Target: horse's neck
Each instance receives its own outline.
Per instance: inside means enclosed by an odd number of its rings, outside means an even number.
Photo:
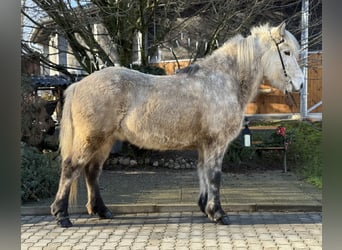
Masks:
[[[239,78],[238,81],[240,92],[239,101],[240,99],[241,106],[246,106],[257,94],[258,88],[261,83],[263,79],[263,70],[261,66],[260,57],[256,56],[253,61],[248,65],[244,65],[244,67],[249,67],[244,69],[239,69],[239,72],[243,72],[238,75]]]
[[[230,75],[235,81],[238,86],[239,91],[238,95],[240,104],[242,109],[244,109],[248,103],[257,95],[257,91],[259,86],[263,79],[263,70],[261,64],[261,51],[259,47],[255,47],[256,41],[253,37],[249,36],[249,37],[240,39],[238,36],[236,42],[229,43],[218,50],[212,56],[208,61],[212,61],[208,65],[215,65],[216,62],[220,62],[220,65],[216,66]]]
[[[261,64],[261,51],[257,48],[252,47],[252,45],[256,40],[243,38],[243,40],[239,40],[235,43],[225,45],[216,51],[210,56],[200,63],[200,67],[208,67],[211,71],[213,66],[216,70],[224,72],[229,75],[238,86],[239,91],[238,96],[241,109],[245,109],[246,105],[256,96],[258,88],[263,79],[263,70]],[[249,54],[245,54],[245,51],[251,49]]]
[[[239,96],[239,100],[242,108],[244,109],[249,102],[257,95],[258,88],[263,79],[263,69],[261,63],[261,56],[263,52],[261,52],[261,48],[258,47],[255,39],[251,36],[244,39],[240,44],[240,49],[236,57],[238,70],[237,68],[238,73],[237,78],[237,84],[239,84],[240,93]]]
[[[246,76],[240,79],[237,83],[239,86],[240,92],[239,97],[239,101],[242,109],[246,109],[245,108],[249,102],[253,100],[257,94],[259,85],[262,81],[262,73],[256,71],[254,75],[250,75],[246,77]]]

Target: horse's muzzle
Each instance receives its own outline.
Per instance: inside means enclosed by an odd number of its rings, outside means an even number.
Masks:
[[[303,87],[303,83],[300,84],[298,89],[298,84],[296,88],[296,85],[291,81],[289,81],[289,83],[292,87],[292,91],[290,92],[300,92]]]

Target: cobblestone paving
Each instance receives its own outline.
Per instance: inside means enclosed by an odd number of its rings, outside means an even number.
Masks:
[[[271,250],[276,249],[282,250],[293,249],[322,249],[322,217],[320,212],[311,213],[295,212],[288,213],[268,212],[241,213],[241,212],[229,213],[232,224],[228,226],[218,225],[210,222],[200,213],[182,212],[184,213],[152,213],[126,214],[116,215],[113,220],[102,220],[83,214],[74,214],[70,217],[75,226],[68,228],[59,228],[51,216],[21,216],[21,249],[37,250],[42,249],[80,249],[84,250],[99,249],[104,250],[123,249],[134,249],[138,250],[145,249],[175,249],[179,250],[186,249],[237,249],[241,250],[246,249],[256,250],[261,249]]]

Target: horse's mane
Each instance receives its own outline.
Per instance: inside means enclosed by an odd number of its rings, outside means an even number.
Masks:
[[[192,64],[184,68],[178,70],[177,73],[178,74],[184,73],[190,75],[192,75],[196,73],[200,68],[201,67],[197,64]]]
[[[183,74],[193,75],[197,73],[202,67],[205,67],[206,61],[210,62],[209,61],[214,58],[222,58],[222,63],[224,60],[223,55],[227,56],[227,61],[229,56],[236,58],[237,67],[241,76],[249,74],[248,70],[250,70],[249,66],[256,62],[255,57],[256,42],[255,42],[257,38],[267,43],[273,44],[274,42],[270,34],[271,28],[267,22],[266,24],[252,27],[250,31],[252,33],[248,36],[244,37],[240,34],[236,35],[225,42],[222,46],[217,49],[210,55],[205,58],[198,64],[193,64],[179,70],[178,73]],[[285,29],[285,39],[288,45],[293,52],[298,53],[299,49],[299,45],[295,37],[289,32]]]
[[[217,57],[217,58],[221,57],[230,53],[236,53],[237,57],[237,62],[239,62],[238,68],[243,68],[244,65],[249,65],[253,62],[254,58],[254,48],[253,39],[249,37],[245,38],[240,35],[236,35],[227,41],[220,47],[217,49],[210,55],[205,58],[199,63],[192,64],[188,66],[177,71],[177,74],[181,74],[194,75],[204,67],[206,63],[205,62],[213,58]]]
[[[221,47],[214,51],[212,55],[214,57],[226,57],[226,60],[230,60],[235,61],[238,71],[241,76],[244,75],[249,74],[249,69],[250,69],[249,65],[255,63],[255,37],[250,35],[251,36],[243,37],[240,33],[225,42]]]

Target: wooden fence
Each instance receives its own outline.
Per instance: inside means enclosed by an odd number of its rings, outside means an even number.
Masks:
[[[251,102],[247,106],[245,113],[248,114],[266,114],[289,113],[300,113],[300,93],[293,93],[292,95],[295,101],[285,97],[283,93],[275,88],[271,87],[266,81],[259,87],[259,95]],[[322,54],[319,52],[315,53],[310,53],[308,60],[308,108],[312,107],[315,104],[322,100]],[[176,61],[171,61],[161,62],[153,65],[163,68],[167,74],[175,74],[177,69],[185,67],[189,65],[189,60],[181,60],[177,63]],[[322,112],[322,105],[311,111],[314,112]]]

